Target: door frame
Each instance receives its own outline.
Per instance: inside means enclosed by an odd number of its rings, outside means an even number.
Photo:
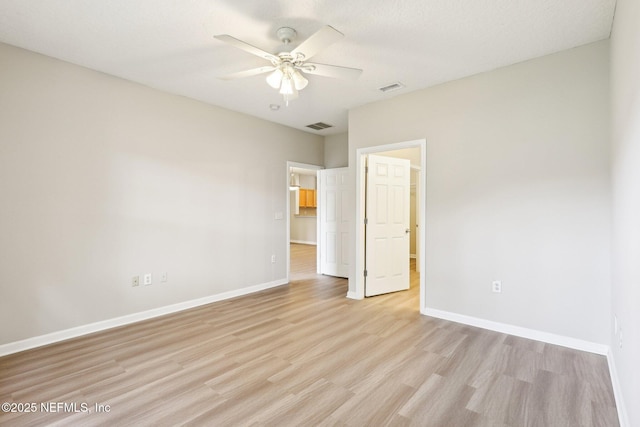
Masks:
[[[365,252],[365,228],[364,224],[365,214],[365,161],[367,155],[387,151],[391,151],[416,147],[420,148],[421,173],[419,175],[418,187],[416,190],[419,194],[419,216],[417,220],[421,225],[418,229],[418,242],[422,250],[420,258],[415,261],[419,263],[420,273],[419,285],[420,289],[420,312],[425,315],[426,302],[425,298],[426,280],[425,244],[426,239],[426,139],[413,140],[356,149],[356,174],[355,196],[356,210],[355,220],[355,264],[351,279],[355,284],[355,292],[347,295],[350,299],[365,299],[364,280]]]
[[[323,166],[297,162],[291,161],[286,161],[286,180],[285,184],[286,192],[286,243],[285,245],[286,249],[286,279],[287,283],[290,282],[290,255],[291,217],[291,213],[290,198],[291,198],[289,186],[290,174],[290,168],[294,167],[312,170],[316,170],[316,186],[318,186],[317,171],[323,169]],[[317,271],[319,274],[319,265],[321,252],[319,234],[319,222],[316,216],[316,251],[317,255],[316,263]],[[321,202],[322,201],[318,200],[318,209]]]

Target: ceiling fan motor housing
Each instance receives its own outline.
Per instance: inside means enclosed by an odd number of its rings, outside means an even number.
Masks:
[[[282,27],[277,30],[277,36],[282,43],[286,45],[287,44],[294,40],[297,34],[295,30],[293,28],[287,27]]]

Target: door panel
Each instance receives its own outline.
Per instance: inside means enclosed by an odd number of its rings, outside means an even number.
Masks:
[[[366,254],[365,258],[367,274],[365,281],[365,296],[369,296],[409,289],[409,235],[407,231],[409,227],[410,183],[410,164],[409,160],[372,155],[368,155],[368,162],[366,208],[367,223],[366,228]]]
[[[320,211],[320,246],[321,250],[320,261],[320,273],[340,277],[348,277],[349,261],[348,253],[349,235],[347,204],[349,195],[348,188],[348,168],[337,168],[335,169],[327,169],[319,171],[320,184],[319,189],[322,193],[320,197],[321,202]]]

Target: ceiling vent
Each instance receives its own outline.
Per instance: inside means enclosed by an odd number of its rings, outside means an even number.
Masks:
[[[397,82],[378,88],[378,90],[384,93],[394,91],[405,87],[405,85],[400,82]]]
[[[322,122],[318,122],[316,123],[305,126],[307,127],[316,130],[322,130],[333,127],[333,126]]]

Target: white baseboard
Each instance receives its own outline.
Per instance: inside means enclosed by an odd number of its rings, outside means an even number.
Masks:
[[[15,342],[0,345],[0,356],[4,356],[10,354],[54,343],[73,338],[153,318],[228,299],[257,292],[289,283],[286,279],[280,279],[274,281],[230,291],[201,298],[170,305],[89,324],[30,338]]]
[[[317,242],[313,241],[294,240],[290,240],[290,243],[300,244],[309,245],[317,245]]]
[[[346,297],[350,299],[360,300],[362,298],[358,298],[356,292],[348,291],[347,295]]]
[[[620,427],[630,427],[631,425],[629,421],[623,397],[618,375],[612,351],[610,350],[607,354],[607,358],[608,364],[616,405],[619,421]]]
[[[607,345],[587,341],[536,330],[473,317],[431,308],[426,308],[420,312],[426,315],[455,322],[490,330],[561,346],[602,355],[607,355],[609,350]]]

